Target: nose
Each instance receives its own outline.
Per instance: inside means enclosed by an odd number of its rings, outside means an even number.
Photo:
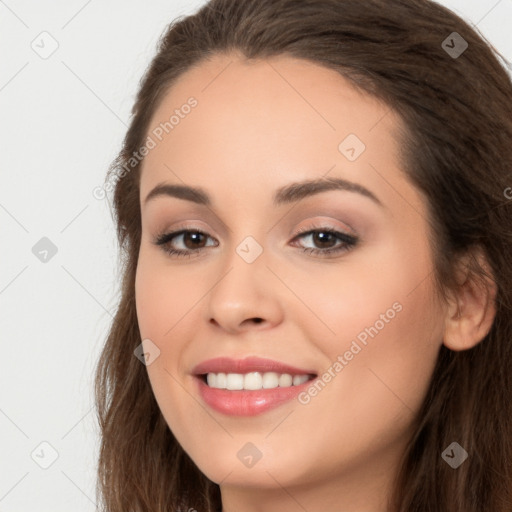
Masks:
[[[283,319],[284,287],[267,265],[264,251],[255,261],[248,263],[236,253],[229,260],[221,277],[216,280],[207,296],[205,313],[209,322],[217,328],[222,329],[228,333],[234,334],[253,329],[263,330],[277,326]]]

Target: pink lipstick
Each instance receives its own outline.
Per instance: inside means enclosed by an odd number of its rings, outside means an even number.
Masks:
[[[197,379],[198,392],[203,401],[213,409],[226,415],[241,416],[252,416],[265,412],[293,399],[308,387],[317,374],[313,369],[302,369],[273,360],[256,357],[249,357],[237,360],[224,357],[204,361],[196,366],[192,372]]]

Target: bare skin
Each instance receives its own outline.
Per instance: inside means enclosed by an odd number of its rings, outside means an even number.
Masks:
[[[234,55],[216,56],[184,74],[168,93],[151,120],[149,133],[192,96],[198,103],[145,157],[141,178],[142,237],[136,280],[136,300],[141,339],[150,339],[160,350],[160,356],[147,367],[155,397],[173,434],[203,473],[221,487],[223,512],[294,512],[305,511],[384,512],[387,498],[414,419],[426,394],[441,344],[458,351],[476,345],[490,329],[494,313],[491,290],[481,290],[468,283],[446,304],[434,290],[425,198],[406,179],[400,167],[396,134],[401,121],[387,106],[356,90],[334,71],[287,56],[249,63]],[[209,408],[199,397],[192,368],[202,361],[219,356],[241,358],[257,355],[304,368],[314,368],[319,376],[331,368],[331,381],[305,404],[293,400],[253,417],[232,417]],[[295,182],[323,177],[340,177],[363,186],[378,198],[381,204],[360,193],[344,190],[324,191],[278,207],[271,202],[275,190]],[[150,191],[161,182],[201,187],[213,198],[210,206],[162,195],[144,202]],[[191,252],[191,257],[174,257],[153,242],[157,236],[180,228],[207,232],[202,244],[180,234],[166,246]],[[359,238],[348,250],[342,239],[297,235],[299,228],[330,228]],[[264,251],[250,264],[235,249],[250,235]],[[263,453],[254,467],[245,467],[236,455],[250,441]],[[384,324],[350,360],[344,355],[367,327]],[[367,147],[354,161],[360,148],[353,138],[346,154],[338,146],[351,133]],[[339,355],[347,364],[332,376]],[[321,251],[341,247],[347,250],[322,256]],[[319,253],[303,252],[304,248],[316,249]]]

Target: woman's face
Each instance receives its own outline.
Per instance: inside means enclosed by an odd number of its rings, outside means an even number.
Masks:
[[[410,434],[411,425],[426,393],[443,336],[444,308],[435,295],[425,199],[405,178],[399,162],[398,119],[383,103],[356,91],[337,72],[300,60],[284,57],[248,63],[233,56],[217,56],[184,74],[166,96],[151,120],[140,186],[142,237],[136,279],[136,304],[140,331],[148,357],[147,370],[157,402],[173,434],[202,472],[233,497],[264,488],[287,501],[293,496],[307,508],[306,489],[323,489],[324,500],[346,489],[362,491],[361,504],[381,492],[390,479]],[[214,367],[210,373],[242,373],[216,381],[218,385],[266,387],[260,391],[216,390],[196,375],[196,365],[214,358],[245,359],[251,355],[298,368],[297,374],[316,374],[316,378],[293,389],[284,369],[277,367]],[[159,184],[199,187],[210,199],[207,205],[196,195],[148,194]],[[297,187],[297,183],[328,179],[345,180],[353,187]],[[186,229],[193,233],[177,234],[164,245],[154,243],[159,236]],[[188,252],[185,257],[167,253],[171,249]]]

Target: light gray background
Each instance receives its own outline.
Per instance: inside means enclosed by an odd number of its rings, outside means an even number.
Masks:
[[[0,121],[1,161],[0,215],[2,258],[0,268],[1,345],[0,374],[0,512],[95,511],[95,476],[98,439],[92,390],[92,374],[118,300],[117,245],[108,203],[92,195],[95,187],[101,186],[109,163],[117,154],[129,120],[130,111],[139,80],[154,53],[156,42],[165,26],[176,16],[193,12],[203,1],[82,0],[56,1],[0,0]],[[512,0],[444,0],[440,2],[472,22],[507,59],[512,60],[512,40],[509,34],[512,20]],[[44,263],[33,254],[32,247],[45,236],[57,247],[57,253]],[[41,58],[32,47],[41,53],[51,49],[52,37],[59,47],[49,58]]]

